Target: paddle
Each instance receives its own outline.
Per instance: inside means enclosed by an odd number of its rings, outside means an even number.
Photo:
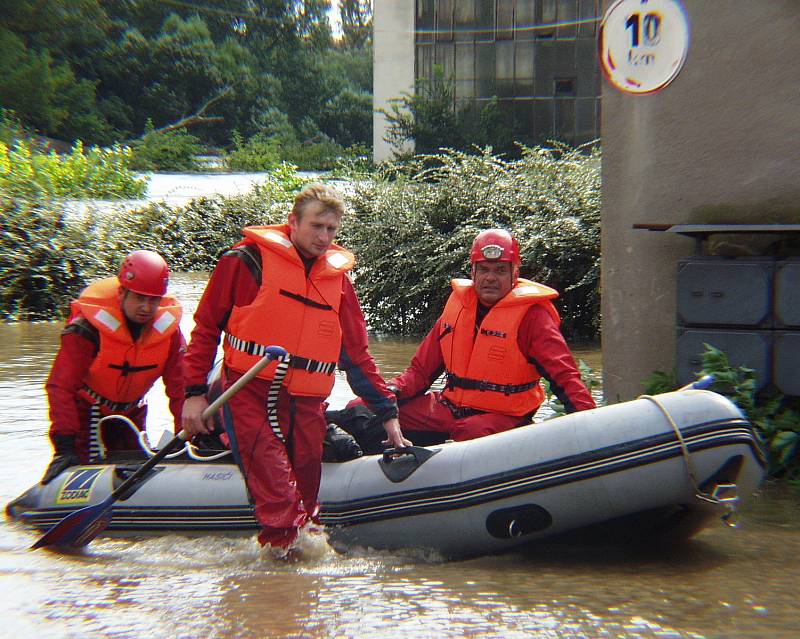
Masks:
[[[190,436],[182,430],[152,457],[134,472],[101,503],[83,508],[70,514],[55,525],[32,545],[31,550],[49,546],[74,547],[85,546],[107,527],[112,517],[113,504],[120,498],[136,483],[178,446],[184,443]],[[269,346],[265,355],[205,409],[201,416],[203,420],[209,419],[228,400],[253,378],[271,361],[286,356],[286,350],[278,346]]]

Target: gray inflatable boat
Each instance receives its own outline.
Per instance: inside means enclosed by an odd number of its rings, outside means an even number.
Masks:
[[[578,413],[467,442],[451,442],[426,448],[415,447],[323,466],[320,495],[322,519],[336,548],[429,549],[449,558],[498,552],[547,538],[568,538],[580,541],[611,540],[624,543],[684,540],[718,518],[728,518],[759,486],[766,463],[756,435],[737,407],[720,394],[702,390],[682,390]],[[107,534],[255,532],[258,528],[241,474],[229,457],[212,462],[196,461],[183,456],[160,464],[115,505]],[[73,511],[102,501],[138,466],[133,462],[71,467],[46,486],[36,485],[6,506],[7,515],[43,532]]]

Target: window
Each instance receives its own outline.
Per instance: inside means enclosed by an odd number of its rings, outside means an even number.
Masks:
[[[453,37],[453,4],[454,0],[438,0],[438,8],[436,14],[437,25],[436,26],[436,41],[452,41]]]
[[[576,78],[555,78],[553,82],[553,93],[554,97],[574,97],[576,93],[575,92]]]

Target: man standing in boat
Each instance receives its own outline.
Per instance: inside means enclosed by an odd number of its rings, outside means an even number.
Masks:
[[[45,485],[70,466],[98,461],[103,446],[108,450],[139,450],[137,434],[123,423],[115,422],[100,432],[99,422],[104,416],[116,414],[128,417],[140,430],[144,430],[147,408],[143,398],[159,376],[163,379],[176,429],[180,428],[184,391],[182,368],[186,342],[180,330],[181,307],[175,298],[166,295],[169,276],[169,266],[158,253],[146,249],[131,252],[123,261],[117,277],[107,278],[89,285],[71,305],[70,318],[61,336],[61,345],[53,363],[46,385],[50,409],[50,438],[56,452],[41,482]]]
[[[559,295],[554,289],[519,277],[520,253],[517,240],[506,230],[492,229],[479,232],[473,243],[470,254],[472,280],[454,279],[451,283],[453,290],[441,315],[417,350],[409,367],[401,374],[387,383],[399,399],[400,422],[404,431],[435,431],[458,442],[505,431],[529,422],[546,397],[539,381],[543,376],[568,413],[594,408],[595,403],[584,385],[559,328],[560,319],[551,301]],[[442,392],[427,392],[430,386],[444,371],[447,385]]]
[[[278,556],[291,547],[300,529],[317,519],[323,441],[327,427],[323,404],[333,387],[335,366],[347,372],[349,385],[383,421],[390,446],[411,445],[401,435],[394,395],[385,384],[369,352],[365,320],[351,282],[346,274],[354,266],[354,255],[332,243],[344,212],[343,202],[332,188],[312,183],[297,195],[286,225],[246,227],[243,231],[245,239],[223,255],[215,268],[195,314],[195,322],[186,359],[186,398],[183,414],[183,428],[192,435],[211,431],[214,424],[200,420],[206,406],[207,378],[213,364],[221,332],[225,331],[223,383],[227,388],[257,361],[269,345],[281,346],[289,352],[288,371],[280,386],[278,362],[271,363],[250,383],[229,400],[225,413],[226,430],[255,504],[255,515],[262,527],[258,542],[270,545]]]

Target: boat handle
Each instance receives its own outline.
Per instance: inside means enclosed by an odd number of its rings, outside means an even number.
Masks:
[[[389,463],[405,455],[410,455],[414,457],[415,460],[419,465],[420,461],[419,456],[422,451],[430,452],[423,448],[415,446],[406,447],[388,448],[383,451],[383,463]]]

